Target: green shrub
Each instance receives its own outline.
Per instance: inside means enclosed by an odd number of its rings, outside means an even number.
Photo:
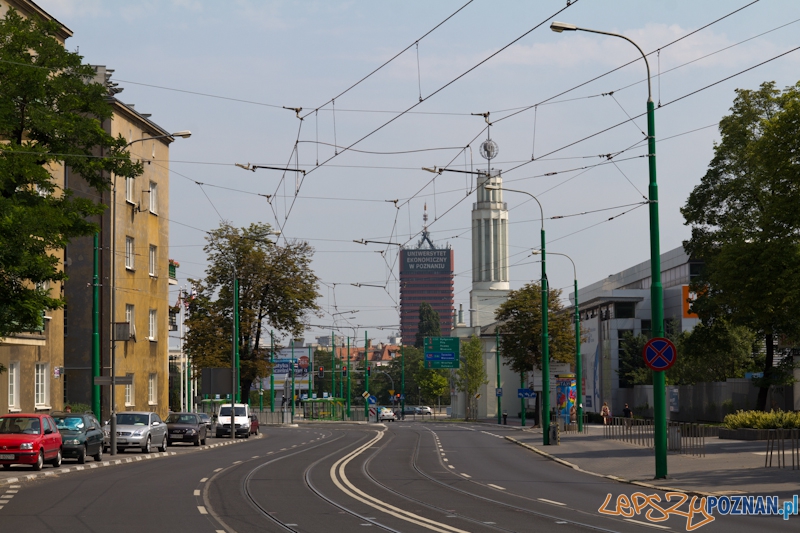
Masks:
[[[749,428],[756,429],[776,429],[781,428],[785,429],[800,428],[800,412],[785,412],[780,410],[767,412],[759,411],[746,411],[740,410],[735,413],[726,415],[723,421],[723,425],[729,429]]]
[[[89,404],[77,403],[70,404],[64,404],[64,408],[69,405],[73,413],[80,413],[91,412],[92,408]]]

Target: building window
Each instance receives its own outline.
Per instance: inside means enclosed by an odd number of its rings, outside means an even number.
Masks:
[[[131,177],[127,177],[125,181],[126,198],[126,202],[133,204],[135,203],[134,194],[135,178]]]
[[[65,406],[69,404],[68,397],[68,391],[67,374],[65,370],[61,375],[62,379],[62,383],[63,395],[62,401]]]
[[[34,403],[36,408],[43,408],[48,407],[49,401],[49,363],[35,363],[35,376]]]
[[[135,405],[134,390],[134,384],[125,384],[125,406],[130,407]],[[132,374],[127,374],[127,376],[132,378],[135,376]]]
[[[129,325],[129,333],[130,337],[135,337],[135,309],[134,305],[126,304],[126,309],[125,313],[126,321]]]
[[[150,212],[156,215],[158,211],[157,208],[158,203],[157,192],[157,184],[151,181],[150,184],[149,194],[150,198]]]
[[[63,308],[63,331],[64,337],[68,337],[68,306],[66,303]]]
[[[153,245],[149,245],[149,275],[156,277],[157,253],[157,247]]]
[[[134,241],[133,237],[126,237],[125,260],[125,267],[130,270],[134,270]]]
[[[148,401],[149,405],[157,405],[157,374],[149,374],[148,393]]]
[[[8,405],[9,409],[19,409],[20,405],[19,383],[20,377],[20,362],[12,362],[9,364],[8,375]]]
[[[148,335],[149,340],[154,341],[156,340],[157,328],[157,310],[151,309],[149,312],[149,337]]]
[[[619,319],[635,318],[635,302],[614,302],[614,318]]]

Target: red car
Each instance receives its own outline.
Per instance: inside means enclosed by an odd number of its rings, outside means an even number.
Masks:
[[[34,470],[40,470],[45,463],[49,463],[54,467],[60,467],[62,459],[62,438],[55,422],[49,415],[41,414],[15,414],[0,416],[0,462],[4,469],[9,469],[12,464],[31,464]]]

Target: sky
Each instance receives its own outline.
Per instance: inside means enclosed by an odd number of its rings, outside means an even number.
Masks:
[[[649,259],[646,151],[646,69],[635,48],[623,39],[582,32],[553,33],[548,26],[554,20],[626,35],[649,54],[656,125],[661,251],[673,250],[691,235],[679,212],[693,188],[700,183],[719,139],[717,124],[731,106],[736,89],[753,89],[770,80],[780,88],[799,82],[800,50],[756,66],[800,45],[800,3],[790,0],[666,0],[661,2],[580,0],[500,1],[246,1],[142,0],[135,2],[88,0],[38,0],[39,5],[75,32],[66,45],[88,63],[106,65],[124,91],[117,96],[169,131],[192,130],[192,138],[175,140],[170,149],[170,256],[179,262],[179,287],[171,286],[170,298],[177,300],[177,289],[205,275],[204,236],[224,220],[239,227],[262,221],[282,231],[281,239],[308,241],[314,248],[313,269],[320,279],[320,316],[310,316],[306,340],[329,333],[384,340],[399,329],[398,246],[354,243],[363,239],[413,245],[419,238],[425,204],[433,240],[455,251],[455,305],[468,309],[471,284],[470,214],[475,179],[460,173],[433,174],[421,168],[438,166],[461,170],[487,169],[478,147],[489,136],[500,148],[490,167],[501,170],[505,186],[536,194],[543,207],[548,252],[567,253],[575,262],[580,287]],[[539,279],[541,266],[529,252],[539,248],[540,212],[528,196],[507,192],[512,289]],[[571,291],[574,273],[568,260],[552,255],[547,264],[551,287]],[[305,169],[306,175],[264,169],[248,172],[235,163]]]

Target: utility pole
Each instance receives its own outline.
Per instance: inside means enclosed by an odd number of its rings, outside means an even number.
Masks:
[[[404,346],[401,338],[401,418],[404,418],[405,412],[405,377],[404,354]]]
[[[271,367],[270,376],[270,408],[271,412],[274,412],[275,398],[274,373],[274,330],[270,330],[270,339],[271,343],[270,348],[270,363]]]
[[[500,355],[499,332],[499,327],[496,327],[496,386],[499,390],[501,386],[500,363]],[[501,395],[497,395],[497,424],[500,425],[501,423],[502,399]]]
[[[95,232],[93,240],[93,298],[92,321],[93,325],[92,344],[92,410],[97,418],[101,419],[100,385],[94,384],[94,378],[100,376],[100,340],[99,333],[100,325],[99,310],[100,304],[99,275],[99,233]]]
[[[294,352],[295,342],[294,338],[292,338],[291,343],[291,386],[292,390],[291,395],[291,422],[294,423],[295,409],[295,356]]]
[[[368,345],[368,334],[365,329],[365,344],[364,365],[365,387],[365,392],[369,395],[369,373],[368,366],[369,368]],[[369,419],[369,403],[368,396],[365,400],[365,419],[368,423]]]
[[[332,387],[331,396],[336,398],[336,372],[337,368],[336,361],[336,355],[335,334],[332,330],[331,345],[331,351],[332,381]]]
[[[348,335],[347,340],[347,416],[349,420],[351,413],[351,374],[352,368],[351,368],[350,347],[350,338]]]
[[[236,272],[234,269],[233,296],[233,303],[234,309],[233,324],[234,362],[235,403],[241,403],[240,363],[239,358],[239,286],[238,277],[236,277]],[[233,420],[231,424],[233,426]]]

